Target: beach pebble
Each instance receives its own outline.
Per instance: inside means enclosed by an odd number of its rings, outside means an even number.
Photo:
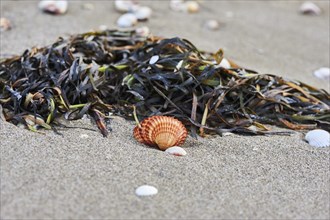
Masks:
[[[66,13],[68,8],[68,1],[64,0],[57,0],[59,1],[51,0],[41,0],[39,3],[38,8],[47,13],[54,14],[54,15],[58,15]]]
[[[319,129],[315,129],[315,130],[310,131],[306,134],[305,139],[311,146],[316,147],[329,147],[330,145],[330,135],[327,131]]]
[[[154,64],[159,60],[159,56],[157,55],[155,55],[151,57],[149,63],[150,65]]]
[[[165,150],[166,153],[177,156],[184,156],[188,153],[182,148],[177,146],[172,146],[174,147],[171,147]]]
[[[115,9],[119,12],[123,13],[137,10],[139,7],[139,6],[137,2],[138,1],[126,0],[115,0],[114,2],[115,6]]]
[[[214,30],[218,30],[220,26],[219,22],[217,20],[211,19],[212,20],[207,20],[204,24],[204,26],[206,29],[214,31]]]
[[[150,7],[144,6],[143,7],[139,7],[138,9],[133,12],[137,19],[141,21],[143,21],[149,19],[152,13],[152,9]]]
[[[140,27],[136,28],[136,29],[135,31],[138,36],[145,37],[149,36],[150,32],[150,29],[146,26],[142,26],[144,27]]]
[[[319,15],[321,13],[321,9],[315,4],[312,2],[305,2],[300,6],[300,10],[299,8],[300,13],[310,15]]]
[[[10,30],[12,26],[11,27],[11,23],[7,18],[1,17],[0,20],[0,31],[5,31]]]
[[[330,69],[327,67],[324,67],[320,68],[314,71],[313,75],[318,78],[320,79],[329,81],[330,79]]]
[[[138,21],[135,15],[131,13],[127,13],[122,15],[118,18],[117,23],[118,27],[125,28],[131,27],[137,24],[137,20]]]
[[[147,185],[143,185],[139,187],[135,190],[135,192],[137,196],[150,196],[154,195],[158,193],[158,189],[153,186]]]

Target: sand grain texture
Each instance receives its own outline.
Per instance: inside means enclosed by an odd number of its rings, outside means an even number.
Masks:
[[[330,155],[329,148],[319,149],[312,148],[302,140],[304,132],[297,132],[290,136],[253,137],[241,136],[212,137],[196,140],[189,137],[184,146],[187,152],[186,157],[176,157],[138,143],[132,136],[134,122],[115,117],[112,121],[113,132],[105,139],[87,119],[66,123],[79,129],[60,129],[62,136],[49,131],[44,134],[33,133],[0,120],[1,172],[1,219],[158,219],[162,218],[235,219],[239,218],[288,219],[330,219],[330,182],[329,177]],[[154,34],[167,37],[180,36],[188,39],[199,47],[208,51],[215,51],[220,47],[224,48],[227,56],[242,65],[263,73],[272,73],[307,82],[315,86],[329,90],[329,83],[312,77],[312,71],[323,66],[329,66],[329,2],[323,1],[317,2],[324,12],[319,16],[303,16],[298,14],[299,2],[252,1],[248,3],[236,2],[212,1],[203,5],[200,13],[190,15],[170,11],[166,1],[156,2],[147,1],[143,4],[153,7],[154,13],[147,24]],[[52,43],[57,37],[84,32],[104,24],[113,27],[119,14],[115,12],[111,3],[104,1],[95,1],[95,10],[83,10],[79,1],[70,2],[68,13],[62,16],[49,16],[37,10],[37,1],[1,1],[1,16],[9,18],[13,24],[13,30],[1,33],[1,55],[22,53],[25,49],[35,45],[42,46]],[[142,184],[154,185],[159,191],[154,197],[137,197],[133,191]],[[203,30],[203,21],[216,18],[225,24],[216,32]],[[233,17],[225,16],[230,11]]]

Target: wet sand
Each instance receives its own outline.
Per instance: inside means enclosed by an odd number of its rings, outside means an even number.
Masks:
[[[265,219],[330,219],[330,153],[329,148],[314,149],[302,140],[305,132],[295,132],[289,136],[214,136],[196,140],[189,137],[184,146],[188,154],[184,157],[175,157],[137,143],[131,135],[135,123],[115,116],[111,124],[113,129],[108,138],[104,138],[89,120],[67,122],[73,129],[60,129],[61,135],[48,131],[43,134],[31,132],[0,120],[1,172],[1,219],[193,219],[236,219],[240,218]],[[220,1],[204,2],[199,13],[189,14],[170,11],[167,2],[142,1],[142,4],[153,7],[154,13],[150,21],[138,24],[148,26],[153,34],[168,37],[177,36],[188,39],[198,47],[207,51],[215,51],[219,48],[224,48],[226,56],[239,64],[262,73],[271,73],[302,81],[329,91],[330,83],[313,77],[312,72],[322,66],[329,67],[329,2],[324,1],[316,2],[322,9],[321,16],[302,16],[297,11],[301,2],[296,1],[288,2],[235,1],[231,2]],[[37,1],[1,1],[1,16],[9,18],[13,23],[13,29],[7,32],[1,32],[1,56],[22,53],[26,48],[50,44],[59,37],[88,31],[104,25],[114,29],[116,19],[120,14],[115,11],[111,2],[94,1],[95,9],[90,11],[82,9],[82,1],[70,2],[68,14],[61,16],[45,15],[37,9]],[[143,198],[137,197],[134,192],[137,187],[144,184],[154,185],[159,191],[157,195]],[[218,31],[210,31],[203,28],[203,21],[212,18],[218,19],[222,24]]]

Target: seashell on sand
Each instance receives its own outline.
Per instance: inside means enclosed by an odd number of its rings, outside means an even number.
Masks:
[[[53,0],[41,0],[39,3],[38,7],[43,11],[47,13],[58,15],[66,13],[68,8],[68,1],[64,0],[57,0],[59,1]]]
[[[185,11],[185,7],[184,2],[183,0],[171,0],[170,3],[170,8],[174,11]]]
[[[184,156],[188,153],[182,148],[177,146],[172,146],[174,147],[171,147],[165,150],[166,153],[177,156]]]
[[[5,31],[10,30],[12,26],[11,27],[11,23],[7,18],[1,17],[0,20],[0,31]]]
[[[122,28],[126,28],[131,27],[137,24],[137,19],[135,15],[131,13],[127,13],[122,15],[118,18],[117,22],[117,26]]]
[[[150,35],[150,29],[146,26],[142,26],[144,27],[140,27],[136,28],[135,33],[136,31],[136,34],[142,37],[146,37]]]
[[[299,12],[303,14],[314,15],[319,15],[321,13],[321,9],[315,4],[311,2],[304,2],[300,7],[299,11],[301,11]]]
[[[330,69],[326,67],[321,67],[323,68],[319,68],[319,69],[314,71],[313,75],[318,78],[320,79],[329,81],[330,79]]]
[[[183,124],[178,120],[172,117],[166,116],[153,116],[143,120],[140,124],[140,127],[138,124],[134,129],[133,134],[137,141],[150,146],[157,146],[160,150],[165,150],[170,147],[174,146],[178,146],[182,145],[185,141],[188,134],[187,130]]]
[[[209,30],[214,30],[212,31],[217,30],[220,28],[220,25],[218,21],[213,19],[209,20],[208,20],[204,23],[204,27]]]
[[[190,13],[195,13],[199,11],[199,4],[195,1],[189,1],[185,2],[186,11]]]
[[[138,196],[150,196],[154,195],[158,193],[158,189],[153,186],[147,185],[143,185],[139,187],[135,190],[135,194]]]
[[[136,2],[138,1],[126,0],[115,0],[114,3],[115,9],[119,12],[123,13],[131,11],[134,11],[138,9],[139,7],[138,3]]]
[[[144,6],[143,7],[139,7],[138,9],[133,12],[137,19],[141,21],[143,21],[149,19],[152,13],[152,9],[150,7]]]
[[[306,134],[305,139],[311,146],[316,147],[329,147],[330,145],[330,136],[329,132],[328,132],[324,130],[319,129],[315,129],[315,130],[310,131]]]

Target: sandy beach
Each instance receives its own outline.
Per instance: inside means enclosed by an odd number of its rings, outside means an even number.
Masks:
[[[217,136],[195,139],[189,137],[183,146],[188,154],[183,157],[176,157],[138,143],[132,136],[134,122],[115,116],[111,121],[112,133],[105,139],[89,119],[65,122],[70,128],[59,128],[61,136],[49,130],[35,133],[0,120],[1,186],[0,219],[330,219],[330,148],[313,148],[302,139],[307,131],[299,131],[287,136],[251,136],[233,135],[221,137]],[[223,47],[226,56],[242,66],[264,73],[270,73],[305,82],[313,86],[330,91],[330,83],[312,76],[313,71],[321,67],[330,67],[329,37],[330,33],[329,1],[314,1],[323,10],[319,16],[301,15],[298,11],[302,1],[231,1],[202,1],[199,13],[191,14],[171,11],[167,1],[139,1],[153,9],[153,15],[149,21],[137,25],[148,26],[153,34],[158,36],[187,38],[200,49],[214,52]],[[13,26],[11,30],[0,33],[0,57],[23,53],[26,48],[49,45],[60,36],[67,37],[71,34],[83,33],[105,24],[111,29],[116,28],[116,19],[120,16],[110,1],[93,1],[94,10],[86,10],[81,7],[85,1],[71,1],[66,15],[54,16],[43,13],[37,7],[38,1],[5,1],[1,2],[1,16],[10,19]],[[137,197],[134,189],[143,184],[154,185],[158,190],[158,194],[150,197]],[[209,19],[217,19],[220,23],[219,30],[211,31],[204,28],[203,23]]]

